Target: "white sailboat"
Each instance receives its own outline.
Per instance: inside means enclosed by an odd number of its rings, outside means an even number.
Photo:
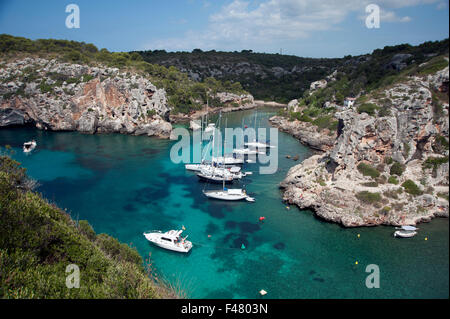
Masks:
[[[270,143],[258,141],[255,139],[251,142],[248,142],[243,144],[249,148],[258,149],[276,148],[275,147],[275,146],[270,145]],[[255,113],[255,134],[257,131],[257,110]]]
[[[217,164],[218,165],[223,165],[227,166],[232,165],[240,165],[244,163],[244,159],[237,158],[233,156],[225,155],[227,156],[213,157],[212,159],[213,163]]]
[[[204,195],[210,198],[221,200],[232,201],[245,200],[250,202],[254,202],[255,200],[254,198],[249,196],[244,189],[229,189],[224,187],[222,190],[215,190],[203,191]]]

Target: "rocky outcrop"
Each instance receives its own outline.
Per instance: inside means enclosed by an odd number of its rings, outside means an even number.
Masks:
[[[448,103],[436,99],[433,92],[448,76],[448,67],[427,78],[414,77],[403,83],[395,84],[367,102],[378,105],[378,115],[359,114],[351,109],[335,114],[344,126],[332,146],[324,154],[312,156],[289,170],[286,178],[279,186],[284,189],[284,200],[301,208],[312,208],[319,217],[348,227],[378,225],[409,225],[427,221],[436,216],[449,216],[448,189],[449,185],[448,140],[449,136]],[[292,122],[290,131],[304,131],[299,123]],[[290,124],[276,118],[280,126],[286,126]]]
[[[310,94],[316,90],[323,88],[325,88],[327,85],[327,81],[324,79],[317,81],[311,83],[310,86]]]
[[[139,135],[158,136],[168,138],[172,129],[171,124],[167,122],[170,110],[167,104],[165,89],[158,89],[146,78],[133,74],[122,72],[115,68],[93,67],[37,58],[26,58],[22,60],[9,63],[0,70],[0,126],[17,125],[29,123],[33,124],[38,128],[58,131],[65,130],[75,130],[86,133],[107,132],[114,132]]]
[[[278,129],[291,135],[298,139],[299,141],[307,146],[319,151],[326,151],[332,148],[336,139],[336,132],[331,132],[327,129],[322,131],[318,130],[318,127],[308,122],[303,122],[296,120],[290,121],[284,117],[280,116],[274,116],[269,119],[269,121],[273,126],[278,128]]]
[[[217,98],[223,106],[211,107],[203,106],[201,110],[196,111],[189,114],[170,114],[170,121],[175,123],[186,122],[190,121],[190,129],[198,129],[197,125],[194,121],[207,114],[214,114],[220,112],[224,113],[251,109],[257,107],[257,102],[251,94],[244,94],[240,95],[232,93],[226,92],[221,92],[216,94],[213,98]]]

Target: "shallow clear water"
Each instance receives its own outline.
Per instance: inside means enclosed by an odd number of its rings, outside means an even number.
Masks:
[[[41,185],[38,190],[50,200],[67,209],[75,219],[87,219],[98,233],[104,232],[136,247],[144,259],[151,254],[153,264],[165,278],[184,289],[190,298],[259,298],[258,290],[265,289],[269,298],[449,298],[449,244],[448,219],[437,219],[427,224],[422,224],[418,235],[410,239],[393,239],[393,227],[383,227],[348,229],[319,220],[309,211],[301,211],[293,206],[288,210],[282,200],[278,186],[289,168],[313,153],[286,134],[279,132],[279,170],[274,175],[258,175],[258,164],[249,164],[244,169],[255,172],[244,183],[248,192],[256,197],[256,203],[241,202],[231,203],[208,200],[201,194],[204,186],[193,173],[186,172],[183,164],[173,164],[168,157],[173,141],[115,134],[105,135],[85,135],[73,132],[47,132],[24,128],[0,129],[0,146],[10,145],[17,151],[14,156]],[[179,229],[184,224],[186,232],[195,246],[188,255],[163,250],[148,243],[142,235],[143,231],[155,229]],[[224,114],[228,119],[228,127],[241,126],[243,116],[244,123],[253,126],[254,110]],[[380,289],[366,289],[366,267],[371,263],[380,267]],[[22,143],[33,138],[38,141],[38,151],[26,157],[21,151]],[[267,121],[270,111],[259,110],[258,117],[259,127],[270,127]],[[301,156],[298,162],[285,158],[287,154]],[[263,223],[258,220],[261,215],[267,217]]]

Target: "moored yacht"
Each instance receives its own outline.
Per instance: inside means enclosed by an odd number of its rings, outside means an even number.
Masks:
[[[215,190],[203,191],[203,192],[207,197],[220,200],[233,201],[244,200],[244,199],[250,202],[254,202],[255,200],[254,198],[249,196],[244,189],[232,189],[224,188],[221,190]]]
[[[174,251],[188,253],[193,246],[191,242],[186,240],[187,236],[183,238],[181,234],[184,230],[171,230],[164,233],[160,231],[145,232],[143,234],[147,240],[162,248]]]
[[[35,140],[31,140],[33,141],[25,142],[23,145],[23,152],[25,153],[29,153],[35,149],[37,145],[36,141]]]
[[[219,157],[213,157],[212,159],[213,163],[217,164],[218,165],[239,165],[244,163],[244,159],[238,158],[231,156],[221,156]]]
[[[419,229],[413,226],[402,226],[400,227],[396,227],[397,231],[394,232],[394,237],[409,238],[414,236],[418,233],[415,231]]]

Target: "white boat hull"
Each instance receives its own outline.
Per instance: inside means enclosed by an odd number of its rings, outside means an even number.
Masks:
[[[412,232],[395,231],[394,233],[394,237],[409,238],[413,237],[418,233],[414,231]]]
[[[186,253],[189,252],[192,247],[192,243],[189,241],[184,241],[184,243],[181,242],[177,244],[175,244],[171,242],[165,242],[165,241],[161,239],[161,233],[144,233],[145,238],[157,246],[165,249],[173,251]]]
[[[256,200],[255,199],[249,196],[244,192],[230,192],[226,190],[219,190],[217,191],[205,191],[204,194],[209,198],[228,201],[233,201],[246,200],[250,202],[254,202]]]

